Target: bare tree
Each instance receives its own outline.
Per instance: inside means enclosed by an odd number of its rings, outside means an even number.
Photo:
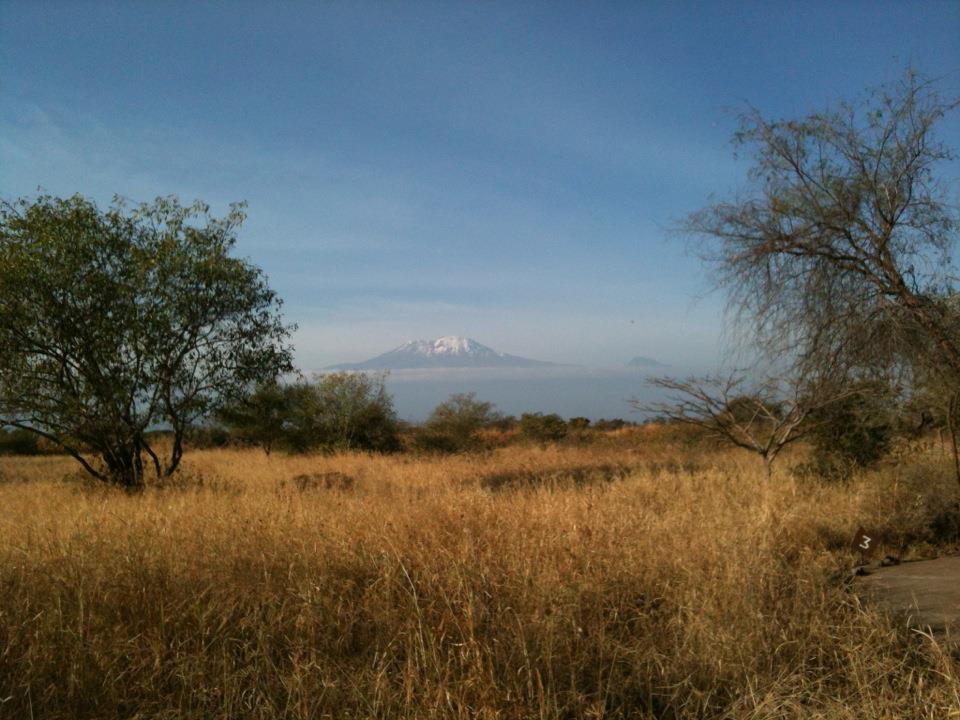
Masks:
[[[916,351],[900,330],[921,333],[937,364],[960,379],[960,338],[942,300],[951,294],[951,252],[956,242],[960,220],[956,206],[948,202],[948,184],[937,174],[956,154],[935,136],[938,123],[959,105],[957,100],[943,98],[934,84],[909,71],[898,84],[874,92],[860,105],[848,104],[798,120],[770,121],[754,110],[744,115],[735,141],[755,157],[746,196],[707,207],[688,218],[682,229],[707,240],[704,252],[741,323],[766,352],[814,365],[843,354],[849,362],[871,365],[895,360]]]
[[[757,383],[750,383],[746,371],[734,371],[729,374],[687,378],[683,380],[667,377],[654,378],[648,381],[650,385],[667,391],[668,395],[664,401],[649,403],[633,402],[635,407],[668,420],[700,428],[710,435],[760,456],[763,461],[767,477],[771,475],[773,463],[784,448],[802,438],[813,426],[807,421],[811,413],[850,395],[852,391],[837,390],[834,384],[823,381],[805,382],[800,379],[788,380],[789,376],[768,377]]]

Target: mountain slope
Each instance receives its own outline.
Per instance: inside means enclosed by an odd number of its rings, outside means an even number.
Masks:
[[[409,369],[451,367],[455,368],[484,367],[520,367],[551,366],[555,363],[534,360],[499,352],[468,338],[455,336],[446,336],[433,340],[418,340],[408,342],[386,353],[362,362],[339,364],[328,369],[353,370]]]

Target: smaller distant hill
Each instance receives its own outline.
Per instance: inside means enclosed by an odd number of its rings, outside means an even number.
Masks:
[[[648,368],[665,368],[667,365],[655,359],[643,356],[636,356],[627,363],[627,367]]]

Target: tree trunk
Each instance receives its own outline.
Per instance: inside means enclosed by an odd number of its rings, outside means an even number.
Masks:
[[[762,456],[764,463],[765,472],[766,480],[769,484],[772,476],[772,465],[776,455],[763,454]]]
[[[164,477],[170,477],[177,469],[182,458],[183,452],[183,447],[184,429],[178,425],[174,426],[173,442],[169,464],[164,473]]]
[[[956,417],[958,409],[960,405],[960,393],[955,392],[951,397],[948,405],[947,416],[947,425],[950,437],[952,452],[954,461],[955,477],[959,485],[960,483],[960,449],[958,449],[958,443],[956,423]]]
[[[144,468],[141,453],[137,443],[129,445],[111,448],[101,454],[107,467],[106,478],[108,482],[131,491],[136,491],[144,488]]]

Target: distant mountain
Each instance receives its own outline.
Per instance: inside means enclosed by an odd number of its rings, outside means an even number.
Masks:
[[[553,363],[529,359],[499,352],[468,338],[455,336],[445,336],[434,340],[422,340],[410,341],[388,352],[363,362],[334,365],[327,369],[344,370],[417,369],[428,368],[533,367],[540,366],[544,367],[556,365]]]
[[[626,364],[630,367],[653,368],[665,368],[667,365],[649,357],[640,356],[636,356]]]

